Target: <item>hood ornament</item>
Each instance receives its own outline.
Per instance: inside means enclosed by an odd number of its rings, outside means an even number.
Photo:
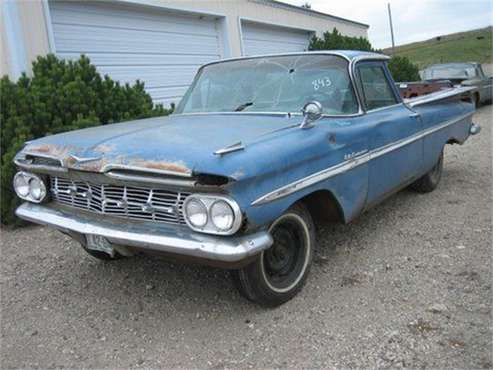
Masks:
[[[75,164],[83,164],[88,162],[97,161],[102,159],[102,156],[94,157],[79,157],[75,155],[70,155],[68,158],[68,162]]]
[[[243,145],[241,141],[239,142],[238,142],[220,149],[219,149],[214,152],[215,155],[220,155],[220,156],[225,154],[245,149],[245,146]]]

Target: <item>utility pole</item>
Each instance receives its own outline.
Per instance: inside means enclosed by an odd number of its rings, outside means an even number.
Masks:
[[[391,33],[392,47],[392,54],[396,53],[395,52],[395,47],[394,36],[393,27],[391,11],[390,3],[388,3],[388,12],[390,28]]]

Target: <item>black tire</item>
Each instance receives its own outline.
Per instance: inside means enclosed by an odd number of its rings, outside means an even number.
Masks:
[[[255,261],[242,269],[232,271],[233,282],[242,296],[263,306],[274,307],[282,304],[291,299],[300,291],[307,279],[313,258],[315,247],[315,228],[310,214],[303,204],[297,203],[270,225],[270,231],[274,239],[274,243],[272,247],[261,253]]]
[[[440,181],[442,175],[443,169],[443,159],[444,155],[442,150],[439,157],[437,162],[433,168],[427,173],[422,177],[410,185],[410,188],[415,191],[422,193],[427,193],[433,191],[438,185]]]

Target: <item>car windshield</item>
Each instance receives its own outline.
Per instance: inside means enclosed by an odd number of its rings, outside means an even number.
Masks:
[[[328,55],[292,55],[245,59],[212,64],[203,68],[199,73],[194,82],[185,95],[177,108],[176,113],[221,112],[299,112],[307,101],[317,101],[321,103],[324,114],[333,115],[344,115],[358,113],[358,106],[348,72],[348,63],[343,57]]]
[[[476,76],[476,71],[473,65],[466,64],[459,64],[461,65],[447,66],[438,66],[432,67],[425,69],[424,73],[424,77],[426,80],[437,79],[450,79],[459,78],[468,79]]]

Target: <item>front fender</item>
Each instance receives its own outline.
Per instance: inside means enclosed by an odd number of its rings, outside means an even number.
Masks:
[[[364,164],[344,173],[328,179],[324,180],[288,195],[266,203],[256,205],[252,204],[246,205],[243,209],[249,223],[249,227],[256,228],[270,224],[295,203],[316,192],[321,191],[328,191],[337,204],[344,222],[349,222],[357,216],[364,208],[366,201],[366,197],[368,190],[368,165]]]
[[[300,130],[289,138],[297,137],[297,141],[285,140],[277,142],[270,141],[265,143],[266,147],[255,147],[263,156],[256,158],[255,166],[259,166],[258,176],[249,176],[232,184],[229,190],[234,198],[238,201],[248,220],[250,227],[258,228],[269,224],[287,210],[292,204],[317,191],[328,191],[337,203],[345,222],[352,220],[364,207],[368,190],[368,167],[366,163],[360,163],[356,166],[352,166],[353,161],[368,151],[368,136],[364,130],[365,125],[359,125],[357,120],[344,122],[340,121],[332,121],[321,123],[309,130]],[[257,201],[270,193],[287,188],[293,187],[286,193],[261,202]],[[344,171],[339,170],[342,164]],[[296,144],[296,150],[292,149]]]

